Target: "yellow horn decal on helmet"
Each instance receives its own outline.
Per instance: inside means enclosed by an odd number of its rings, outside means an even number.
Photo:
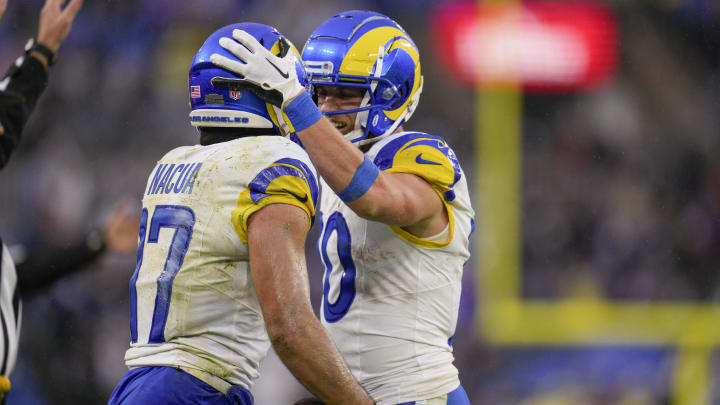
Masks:
[[[270,117],[273,122],[275,126],[279,128],[282,136],[288,137],[292,133],[296,132],[288,116],[284,112],[280,111],[282,115],[282,119],[286,125],[285,125],[280,121],[278,116],[273,105],[269,103],[266,103],[266,107]]]
[[[404,39],[400,39],[393,42],[393,43],[386,52],[388,52],[394,49],[402,49],[409,53],[409,54],[413,59],[415,67],[413,86],[404,103],[393,110],[386,110],[385,113],[391,120],[398,120],[402,114],[406,109],[409,103],[412,101],[413,97],[422,83],[421,68],[419,60],[419,53],[412,43]]]
[[[288,136],[295,131],[290,120],[284,112],[282,112],[282,120],[287,125],[283,125],[283,124],[276,113],[275,109],[272,104],[266,103],[266,107],[270,117],[273,122],[280,130],[282,135],[287,137]],[[302,59],[300,54],[294,45],[286,37],[286,40],[290,46],[290,51],[294,53],[298,61],[302,64]],[[276,41],[271,48],[270,51],[272,54],[277,55],[280,53],[280,49],[279,42],[281,41]]]
[[[301,54],[299,52],[291,41],[286,38],[285,39],[288,43],[290,45],[290,49],[295,55],[298,60],[302,62]],[[279,42],[281,41],[276,41],[270,49],[270,51],[273,55],[277,55],[280,53],[280,49]]]
[[[411,41],[406,33],[394,27],[380,27],[369,31],[358,38],[348,51],[339,69],[339,73],[343,74],[365,76],[372,77],[372,70],[378,58],[378,49],[380,45],[384,46],[394,39],[385,51],[387,53],[392,50],[397,49],[401,49],[408,53],[414,61],[415,67],[413,86],[405,102],[393,110],[384,112],[392,120],[398,119],[405,110],[421,83],[421,71],[418,50]]]

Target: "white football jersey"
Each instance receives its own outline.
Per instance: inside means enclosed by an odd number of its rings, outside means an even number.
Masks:
[[[17,283],[17,275],[14,263],[5,245],[0,240],[0,312],[2,331],[2,336],[0,342],[0,353],[3,355],[0,358],[0,375],[8,377],[13,369],[17,358],[20,331],[21,321],[21,301],[18,294]]]
[[[296,144],[280,136],[255,136],[204,146],[179,147],[166,154],[158,163],[149,177],[143,200],[137,267],[130,281],[131,328],[131,345],[125,357],[128,368],[147,366],[173,366],[184,370],[223,392],[233,384],[249,389],[258,375],[258,368],[270,345],[249,268],[249,253],[247,243],[247,220],[251,214],[269,204],[280,203],[298,206],[309,214],[308,230],[314,217],[318,195],[317,176],[306,153]]]
[[[366,154],[382,171],[414,173],[431,184],[443,201],[449,214],[449,225],[443,232],[430,238],[421,239],[399,228],[360,218],[349,208],[322,181],[321,213],[322,229],[317,248],[325,267],[322,319],[356,378],[379,404],[395,404],[443,396],[459,386],[458,371],[454,366],[451,342],[456,326],[459,308],[463,265],[469,258],[469,236],[474,226],[474,215],[464,175],[453,152],[441,138],[421,133],[406,132],[392,135],[376,143]]]

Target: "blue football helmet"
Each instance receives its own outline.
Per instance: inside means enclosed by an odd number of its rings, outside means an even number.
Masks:
[[[366,88],[366,92],[359,108],[325,113],[327,115],[344,114],[358,112],[354,130],[345,136],[352,142],[362,145],[393,133],[397,128],[409,119],[417,107],[423,84],[418,49],[410,37],[399,24],[383,14],[370,11],[353,10],[338,14],[325,21],[313,32],[304,47],[302,56],[311,85],[344,86]]]
[[[287,39],[281,41],[282,36],[274,27],[256,23],[236,23],[221,28],[209,36],[194,57],[189,70],[189,90],[191,111],[189,117],[191,124],[197,127],[231,127],[268,129],[268,133],[273,133],[292,138],[295,134],[287,118],[280,109],[264,101],[248,89],[237,85],[237,80],[244,77],[218,67],[210,61],[210,56],[215,53],[237,60],[235,56],[220,46],[218,41],[222,37],[232,38],[232,32],[236,29],[244,30],[254,37],[267,49],[277,56],[286,52],[294,52],[297,59],[296,65],[297,75],[301,83],[309,89],[304,68],[298,51]]]

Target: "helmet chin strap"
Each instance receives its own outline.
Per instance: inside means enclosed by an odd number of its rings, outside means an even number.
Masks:
[[[353,130],[343,136],[354,144],[353,140],[361,138],[366,135],[366,130],[364,125],[367,121],[369,113],[369,110],[363,111],[357,113]],[[361,105],[366,104],[364,99]],[[363,142],[362,141],[357,142]]]
[[[344,136],[352,142],[355,139],[365,138],[353,143],[355,143],[359,146],[376,141],[376,138],[367,138],[369,131],[367,127],[370,110],[358,112],[356,116],[354,129]],[[375,65],[375,71],[372,75],[377,78],[381,77],[385,54],[385,47],[381,44],[378,48],[378,58]],[[378,80],[373,80],[370,84],[370,88],[366,92],[360,105],[361,109],[369,104],[371,98],[371,94],[374,94],[378,84]]]
[[[344,135],[345,138],[354,143],[362,142],[362,140],[357,142],[353,142],[353,140],[363,138],[361,137],[367,136],[366,132],[366,125],[368,120],[370,109],[365,111],[361,111],[356,114],[353,130],[348,133]],[[375,89],[378,83],[372,83],[369,91],[366,91],[361,102],[359,107],[362,108],[368,105],[370,101],[370,95]]]

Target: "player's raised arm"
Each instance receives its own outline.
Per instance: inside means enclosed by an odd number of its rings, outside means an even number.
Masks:
[[[272,204],[252,214],[248,221],[248,239],[251,273],[271,343],[281,360],[307,389],[327,404],[372,404],[373,402],[353,377],[328,334],[314,314],[310,304],[309,287],[305,262],[305,242],[309,218],[303,210],[295,206],[283,204]]]
[[[282,107],[322,177],[350,208],[363,218],[401,227],[418,226],[420,234],[432,234],[441,230],[447,223],[447,216],[441,199],[430,183],[414,174],[383,172],[342,134],[352,133],[356,111],[350,118],[337,115],[323,118],[323,113],[331,113],[339,109],[361,110],[362,96],[350,101],[353,95],[341,93],[330,95],[326,103],[319,97],[320,109],[313,101],[310,95],[297,85],[298,79],[293,68],[295,56],[289,53],[282,57],[278,57],[264,50],[253,37],[242,31],[235,31],[232,38],[222,38],[219,44],[235,55],[239,61],[220,55],[213,55],[211,59],[216,65],[243,75],[245,84],[253,87],[256,93],[270,102]],[[399,120],[387,133],[401,129]],[[417,79],[416,87],[420,86],[421,78]]]
[[[26,46],[28,53],[42,63],[46,70],[54,63],[58,50],[67,37],[77,14],[82,6],[84,0],[69,0],[66,5],[66,0],[46,0],[39,17],[38,32],[36,37],[31,40]]]
[[[406,227],[418,224],[433,223],[427,234],[437,233],[448,223],[441,199],[430,184],[422,178],[414,174],[382,171],[356,147],[343,137],[329,118],[323,117],[310,127],[299,132],[298,135],[319,172],[328,184],[354,212],[363,218],[391,225]]]
[[[82,5],[83,0],[72,0],[62,9],[63,0],[47,0],[40,13],[37,37],[26,43],[26,49],[27,57],[17,59],[0,82],[0,168],[4,167],[13,151],[19,144],[23,129],[40,96],[46,87],[48,80],[48,69],[53,63],[60,46],[68,35],[75,17]],[[0,19],[3,14],[7,4],[7,0],[0,0]]]

